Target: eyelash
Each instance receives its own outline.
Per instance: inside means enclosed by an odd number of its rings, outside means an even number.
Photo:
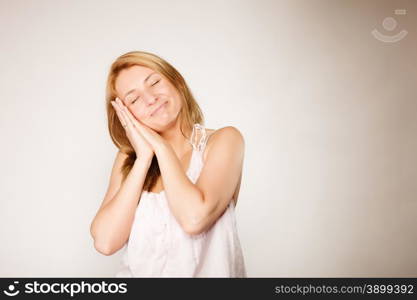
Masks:
[[[131,103],[132,104],[136,102],[139,97],[138,97],[134,99]],[[159,82],[161,81],[159,80],[158,80],[153,84],[151,85],[153,86]]]

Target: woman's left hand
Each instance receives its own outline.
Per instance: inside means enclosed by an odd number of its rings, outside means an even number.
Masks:
[[[139,120],[133,116],[133,115],[120,99],[117,99],[116,101],[125,117],[129,118],[137,129],[152,147],[154,149],[155,153],[158,151],[161,146],[166,144],[164,139],[154,130],[144,124]]]

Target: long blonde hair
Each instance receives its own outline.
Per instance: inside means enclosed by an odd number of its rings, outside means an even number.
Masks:
[[[128,154],[123,164],[122,169],[123,181],[127,177],[136,159],[136,154],[125,133],[125,129],[122,127],[115,111],[111,103],[117,96],[115,88],[115,82],[119,74],[122,70],[130,67],[136,65],[147,67],[165,76],[174,86],[179,93],[182,101],[182,108],[179,114],[180,128],[182,135],[188,139],[189,138],[184,132],[188,132],[195,123],[204,124],[204,119],[203,114],[200,108],[181,74],[170,64],[159,56],[148,52],[140,51],[131,51],[118,57],[111,65],[107,79],[106,92],[105,98],[108,123],[108,128],[112,141],[121,152]],[[160,173],[158,162],[155,155],[154,155],[143,185],[143,190],[150,191],[156,183]]]

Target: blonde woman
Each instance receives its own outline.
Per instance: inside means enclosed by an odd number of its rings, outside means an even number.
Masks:
[[[90,228],[96,250],[105,255],[111,255],[124,247],[121,265],[115,277],[246,277],[245,265],[236,225],[235,210],[241,181],[244,156],[244,140],[237,128],[230,126],[215,130],[204,128],[202,113],[184,79],[174,67],[157,55],[141,51],[131,51],[117,58],[110,68],[106,91],[106,104],[110,136],[119,150],[116,156],[110,177],[108,189]]]

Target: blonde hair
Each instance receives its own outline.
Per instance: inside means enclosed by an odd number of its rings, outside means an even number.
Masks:
[[[108,128],[112,141],[121,152],[128,154],[122,166],[123,181],[127,177],[136,159],[136,154],[127,137],[123,128],[111,103],[117,96],[115,88],[115,82],[119,74],[122,70],[130,67],[136,65],[147,67],[165,76],[178,91],[182,101],[182,108],[179,114],[180,128],[182,135],[188,139],[184,132],[189,132],[193,125],[197,123],[204,125],[204,118],[200,108],[182,76],[173,66],[159,56],[148,52],[140,51],[131,51],[120,56],[111,65],[107,79],[106,92],[105,98],[108,123]],[[155,155],[154,155],[143,185],[143,191],[149,191],[155,185],[160,174],[158,162]]]

